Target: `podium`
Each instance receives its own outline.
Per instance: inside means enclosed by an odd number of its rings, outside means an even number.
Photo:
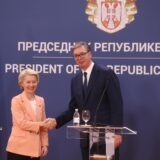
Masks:
[[[67,126],[67,132],[66,132],[68,140],[69,139],[82,139],[89,138],[89,160],[114,160],[115,158],[115,140],[115,135],[135,135],[138,133],[126,127],[114,127],[106,126],[100,127],[102,126],[81,125],[77,125],[79,126]]]

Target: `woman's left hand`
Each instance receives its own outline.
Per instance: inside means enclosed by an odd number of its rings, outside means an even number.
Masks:
[[[41,156],[43,157],[47,155],[48,153],[48,147],[47,146],[43,146],[41,150]]]

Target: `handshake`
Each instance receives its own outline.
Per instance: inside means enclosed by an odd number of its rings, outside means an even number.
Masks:
[[[40,122],[40,127],[42,127],[44,129],[51,130],[56,128],[57,123],[55,118],[48,118],[44,120],[45,121]]]

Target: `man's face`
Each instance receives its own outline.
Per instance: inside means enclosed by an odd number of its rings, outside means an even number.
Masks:
[[[83,46],[81,46],[79,47],[75,49],[74,49],[73,53],[76,64],[79,65],[80,68],[84,70],[86,70],[89,66],[91,64],[92,56],[90,51],[87,51],[85,47]]]

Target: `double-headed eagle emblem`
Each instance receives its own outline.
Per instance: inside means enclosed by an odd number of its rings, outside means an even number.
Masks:
[[[125,28],[126,24],[128,24],[132,22],[135,18],[135,14],[137,14],[137,9],[135,1],[137,0],[87,0],[87,4],[86,11],[85,11],[88,16],[88,20],[94,24],[96,24],[97,28],[109,33],[113,33]]]

